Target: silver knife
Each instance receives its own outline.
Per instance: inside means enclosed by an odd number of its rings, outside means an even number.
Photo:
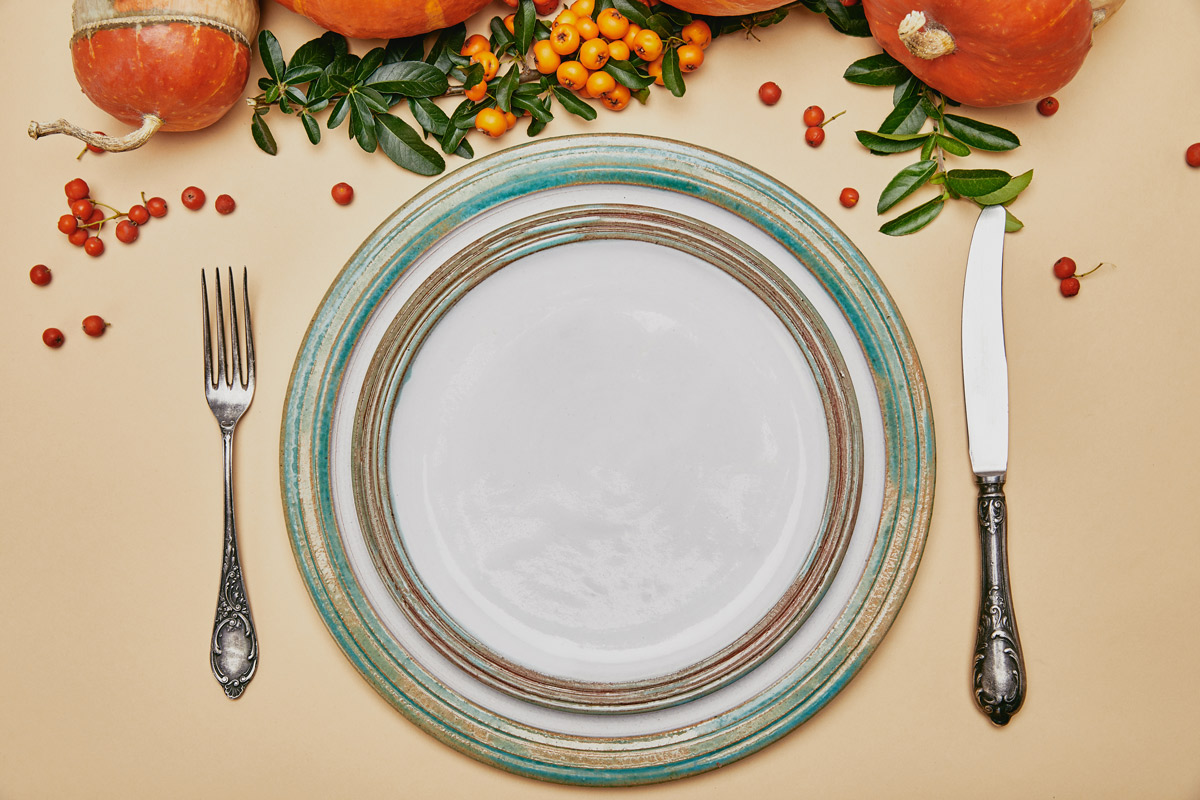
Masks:
[[[974,695],[979,706],[995,725],[1004,726],[1023,704],[1026,688],[1025,668],[1013,607],[1007,564],[1007,510],[1004,492],[1008,457],[1008,379],[1004,340],[1002,298],[1002,272],[1006,211],[1002,206],[987,206],[981,211],[972,238],[967,264],[962,311],[962,355],[965,403],[970,460],[979,487],[978,512],[982,559],[980,609],[973,669]]]

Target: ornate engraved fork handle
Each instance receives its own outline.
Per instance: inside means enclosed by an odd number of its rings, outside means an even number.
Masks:
[[[1004,478],[979,478],[978,516],[981,540],[982,573],[979,621],[974,659],[973,680],[976,701],[985,714],[996,724],[1002,726],[1018,711],[1024,700],[1026,688],[1026,672],[1013,607],[1009,581],[1007,555],[1007,507],[1003,490]]]
[[[232,458],[233,428],[222,428],[224,475],[224,507],[225,511],[224,550],[220,585],[211,644],[211,664],[213,673],[230,699],[238,698],[254,675],[258,659],[258,642],[246,594],[239,560],[233,503]]]

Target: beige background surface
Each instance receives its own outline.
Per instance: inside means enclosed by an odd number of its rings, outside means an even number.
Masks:
[[[312,149],[297,124],[275,126],[281,152],[274,160],[255,150],[242,107],[204,133],[160,137],[138,153],[76,159],[77,144],[60,137],[33,143],[23,133],[28,120],[65,116],[112,133],[118,126],[77,92],[68,57],[69,4],[8,3],[0,38],[4,162],[0,393],[0,798],[360,797],[537,798],[581,796],[587,792],[510,776],[460,755],[417,730],[375,694],[340,652],[306,594],[291,554],[278,492],[277,443],[288,374],[311,315],[346,258],[388,213],[426,183],[334,135]],[[1025,146],[1002,156],[973,155],[967,165],[1036,170],[1035,182],[1014,208],[1028,228],[1008,239],[1005,293],[1012,388],[1011,565],[1030,682],[1026,706],[1006,729],[993,728],[972,705],[968,675],[977,603],[977,545],[961,396],[958,333],[963,266],[974,213],[960,202],[917,236],[894,240],[879,233],[874,200],[903,157],[872,158],[854,142],[853,129],[874,127],[890,109],[887,91],[849,86],[839,76],[848,63],[874,51],[871,41],[847,39],[804,11],[751,42],[733,36],[715,43],[682,101],[665,95],[589,124],[557,119],[549,134],[608,130],[658,134],[716,148],[777,176],[825,210],[858,244],[892,291],[921,353],[935,411],[939,483],[927,551],[908,602],[883,645],[841,695],[811,721],[759,754],[703,777],[623,792],[626,797],[1200,798],[1200,636],[1195,608],[1200,532],[1196,511],[1200,339],[1195,328],[1200,172],[1184,166],[1183,149],[1199,138],[1200,6],[1185,0],[1133,0],[1098,37],[1097,47],[1049,120],[1026,106],[978,114],[1018,132]],[[212,680],[205,654],[221,555],[219,438],[202,396],[196,278],[201,266],[249,265],[260,359],[258,394],[239,431],[237,461],[241,547],[263,651],[259,674],[241,701],[229,702]],[[141,191],[167,197],[172,209],[128,248],[108,236],[108,254],[91,260],[56,233],[64,183],[79,174],[99,198],[127,208]],[[1110,261],[1071,302],[1060,298],[1049,266],[1068,253],[1082,265]],[[319,29],[268,1],[264,20],[290,52]],[[848,110],[818,151],[800,145],[802,109]],[[177,197],[189,183],[203,186],[211,200],[201,214],[185,211]],[[78,320],[95,312],[114,324],[100,341],[81,335]],[[769,78],[783,86],[783,102],[766,109],[754,93]],[[330,185],[352,182],[358,199],[345,209],[329,201]],[[56,271],[47,290],[30,285],[26,271],[40,261]],[[68,333],[61,351],[44,348],[39,333],[54,324]],[[238,199],[237,213],[219,218],[210,203],[222,191]],[[835,199],[847,184],[862,191],[863,204],[847,211]],[[518,130],[496,144],[474,139],[480,154],[525,140]]]

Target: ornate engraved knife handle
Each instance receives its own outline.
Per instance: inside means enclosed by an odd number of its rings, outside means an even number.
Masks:
[[[1004,726],[1023,704],[1026,690],[1026,672],[1013,607],[1008,571],[1006,536],[1007,532],[1007,512],[1003,477],[977,477],[980,489],[978,500],[978,517],[980,528],[982,564],[980,608],[973,671],[974,696],[982,711],[997,725]]]
[[[258,641],[248,602],[239,559],[234,515],[232,483],[232,429],[222,428],[225,481],[225,503],[224,548],[219,591],[210,651],[212,672],[228,697],[238,699],[255,673],[258,657]]]

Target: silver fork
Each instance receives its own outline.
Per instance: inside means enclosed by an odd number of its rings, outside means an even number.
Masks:
[[[243,298],[245,314],[246,369],[243,381],[238,322],[232,267],[229,271],[230,326],[232,374],[226,368],[225,320],[221,296],[220,271],[216,270],[216,351],[217,375],[213,371],[213,344],[210,332],[208,293],[204,271],[202,275],[205,395],[222,433],[224,476],[224,556],[210,652],[213,674],[230,699],[238,698],[255,673],[258,659],[258,641],[247,598],[238,554],[233,497],[232,446],[235,427],[251,402],[255,385],[255,357],[245,268],[243,274]]]

